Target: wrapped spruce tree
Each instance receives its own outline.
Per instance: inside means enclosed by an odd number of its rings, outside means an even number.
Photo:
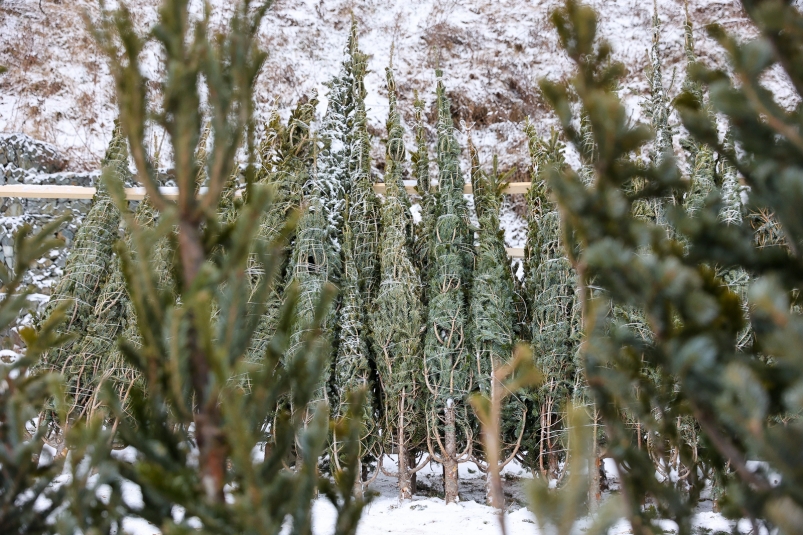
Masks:
[[[113,245],[119,237],[120,213],[113,201],[107,186],[109,181],[122,185],[125,181],[130,180],[127,145],[120,126],[116,121],[112,138],[103,160],[102,169],[103,180],[99,183],[90,209],[78,230],[68,256],[63,275],[59,280],[44,311],[40,324],[45,324],[52,313],[67,302],[66,321],[60,328],[65,333],[74,335],[73,339],[60,347],[44,352],[37,368],[64,373],[69,384],[70,395],[77,399],[88,399],[92,394],[96,380],[103,373],[95,365],[85,366],[75,358],[78,353],[92,319],[94,310],[105,284],[114,267]],[[60,436],[56,429],[69,423],[53,421],[54,413],[48,411],[43,416],[48,425],[53,425],[53,438]]]
[[[468,460],[473,439],[467,408],[467,397],[471,384],[471,337],[467,297],[470,286],[474,255],[472,234],[470,230],[466,202],[463,196],[464,181],[459,166],[460,151],[454,131],[449,100],[438,70],[438,151],[439,189],[436,216],[431,245],[431,263],[428,269],[429,282],[427,303],[428,309],[424,353],[424,378],[429,393],[427,407],[428,443],[430,456],[444,466],[444,490],[446,503],[458,501],[458,462]],[[465,448],[463,454],[457,450],[460,446]],[[440,453],[435,453],[435,443]]]
[[[346,212],[346,198],[351,192],[355,177],[370,169],[369,155],[364,153],[362,133],[357,131],[357,126],[364,123],[364,119],[357,120],[358,103],[364,96],[363,79],[365,72],[367,58],[358,50],[356,21],[353,21],[344,53],[345,58],[337,75],[328,83],[327,106],[318,134],[322,145],[318,154],[316,164],[317,170],[316,179],[327,216],[331,221],[328,232],[330,240],[338,251],[344,216]],[[364,114],[364,102],[361,108]]]
[[[346,222],[343,235],[343,267],[340,290],[340,307],[338,313],[339,338],[334,363],[334,379],[333,398],[330,403],[334,418],[342,418],[355,413],[360,417],[354,424],[360,427],[360,460],[364,458],[378,458],[380,453],[380,434],[374,413],[374,389],[368,342],[368,329],[366,311],[368,304],[365,293],[360,290],[360,281],[354,248],[356,239],[352,232],[350,222]],[[335,470],[342,471],[341,460],[343,444],[343,437],[339,437],[335,428],[330,447],[332,461]],[[358,477],[355,481],[354,493],[360,496],[363,492],[363,482]],[[356,411],[350,406],[356,398],[362,400],[362,406]],[[363,394],[355,398],[357,392]],[[358,473],[362,474],[363,470],[359,468]]]
[[[314,190],[303,201],[288,270],[289,283],[285,293],[291,296],[297,294],[296,314],[293,324],[289,350],[285,357],[285,367],[290,368],[294,360],[303,359],[309,336],[317,329],[322,330],[315,349],[328,356],[318,367],[307,371],[318,378],[311,400],[316,402],[321,401],[329,403],[329,385],[332,362],[332,348],[337,318],[335,309],[327,311],[320,326],[315,324],[319,303],[326,293],[334,290],[335,281],[339,282],[342,269],[341,255],[330,239],[330,224],[321,189],[316,185]],[[314,414],[305,407],[294,404],[294,410],[308,414],[307,420]]]
[[[319,302],[327,285],[339,286],[342,269],[342,239],[344,215],[348,214],[347,198],[352,188],[352,142],[357,138],[354,132],[356,106],[355,89],[359,87],[358,78],[364,69],[365,58],[357,51],[356,27],[354,22],[344,53],[345,58],[337,75],[329,82],[328,105],[318,133],[321,146],[318,152],[314,152],[312,169],[302,191],[301,215],[290,255],[287,275],[288,285],[284,293],[300,291],[299,304],[291,341],[291,351],[286,358],[294,360],[296,350],[302,348]],[[332,385],[332,367],[337,349],[338,336],[336,307],[332,307],[323,325],[322,340],[326,341],[320,349],[328,355],[325,366],[316,372],[321,376],[313,400],[331,402],[329,389]],[[294,406],[294,410],[310,415],[306,407]]]
[[[540,137],[531,122],[525,126],[531,159],[531,175],[532,185],[527,194],[528,218],[527,244],[525,250],[525,283],[528,305],[531,311],[531,345],[536,365],[543,375],[542,384],[531,392],[538,420],[531,423],[531,435],[526,443],[529,464],[546,478],[559,479],[562,453],[566,448],[565,425],[568,403],[574,396],[575,383],[579,380],[576,360],[581,334],[580,314],[577,304],[575,273],[564,248],[559,213],[550,194],[545,172],[552,166],[561,167],[565,165],[564,154],[565,147],[554,130],[548,140]]]
[[[352,24],[349,40],[349,54],[353,67],[353,80],[352,97],[354,104],[354,112],[353,123],[347,137],[349,144],[349,188],[347,192],[348,216],[354,239],[354,259],[359,281],[359,288],[368,301],[372,298],[377,281],[379,265],[377,253],[380,217],[379,212],[379,203],[373,188],[374,183],[371,172],[371,142],[367,127],[367,117],[365,105],[366,92],[364,82],[367,66],[367,56],[358,49],[357,25],[355,20]]]
[[[128,392],[138,378],[138,374],[125,360],[118,348],[118,337],[133,334],[130,326],[137,321],[133,315],[120,259],[116,255],[110,269],[110,275],[99,293],[84,334],[79,343],[75,345],[75,352],[70,361],[61,371],[67,382],[68,401],[71,405],[68,414],[68,421],[91,416],[98,410],[104,411],[101,395],[103,385],[108,382],[125,405]],[[135,224],[142,226],[154,225],[155,214],[152,205],[146,200],[139,204],[134,217]],[[165,277],[168,273],[167,266],[162,261],[158,271]],[[131,248],[132,234],[126,236],[127,248]],[[163,242],[158,249],[164,249]]]
[[[411,156],[413,167],[413,175],[416,181],[416,191],[420,198],[419,202],[420,208],[421,220],[416,229],[414,240],[414,258],[423,282],[427,284],[429,280],[428,269],[432,253],[432,245],[433,231],[435,223],[435,213],[438,193],[432,189],[430,170],[430,163],[424,118],[424,102],[420,100],[417,93],[414,102],[415,116],[415,130],[416,150]],[[426,292],[423,297],[425,305],[427,297]]]
[[[274,196],[274,207],[260,216],[258,240],[267,244],[289,232],[286,227],[300,207],[304,184],[308,181],[312,162],[314,140],[311,129],[317,103],[317,94],[313,93],[312,98],[302,97],[291,115],[286,126],[282,125],[277,114],[272,118],[259,151],[261,165],[256,177],[256,184],[271,186]],[[273,280],[265,312],[260,319],[247,355],[247,360],[256,363],[260,362],[275,332],[280,315],[286,277],[287,261],[279,268],[280,272]],[[253,288],[258,288],[259,282],[265,275],[259,264],[258,258],[254,253],[250,261],[249,272]],[[285,237],[289,242],[294,235],[292,231]]]
[[[687,173],[690,184],[683,203],[683,207],[689,215],[693,215],[703,208],[709,195],[716,190],[715,176],[716,172],[716,157],[711,147],[706,144],[697,142],[692,136],[684,136],[680,141],[680,145],[684,149],[687,165]],[[687,64],[682,88],[684,92],[692,94],[701,102],[706,102],[707,112],[713,115],[713,110],[707,102],[701,84],[695,81],[691,73],[698,61],[695,53],[693,25],[688,12],[688,4],[685,8],[684,39],[684,48]]]
[[[495,390],[505,388],[500,379],[500,369],[510,365],[513,357],[514,331],[516,312],[514,305],[514,285],[504,241],[504,232],[500,226],[500,215],[507,178],[498,174],[498,160],[494,157],[492,172],[488,173],[481,168],[477,152],[470,140],[471,177],[476,211],[479,223],[479,243],[473,275],[472,288],[469,305],[473,356],[471,360],[474,386],[478,393],[491,399],[496,399]],[[523,399],[516,394],[507,398],[501,407],[500,422],[501,447],[497,453],[499,459],[492,459],[484,455],[484,463],[478,463],[479,467],[486,472],[486,496],[488,503],[492,503],[492,472],[496,473],[513,460],[518,453],[524,436],[527,410]]]
[[[426,394],[422,374],[422,356],[421,331],[424,325],[421,282],[411,251],[412,223],[409,198],[402,182],[402,174],[405,158],[403,131],[397,106],[395,84],[392,70],[388,67],[387,76],[389,97],[388,134],[385,177],[386,191],[385,201],[381,209],[382,224],[380,238],[380,279],[370,315],[371,339],[380,383],[382,414],[382,440],[385,452],[397,451],[397,474],[400,500],[410,500],[413,493],[412,476],[425,465],[425,459],[418,465],[412,453],[425,442],[426,430],[423,408]]]

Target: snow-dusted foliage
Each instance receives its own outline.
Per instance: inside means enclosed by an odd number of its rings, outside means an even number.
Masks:
[[[428,271],[428,306],[424,355],[424,370],[425,382],[430,394],[427,403],[427,423],[430,437],[435,436],[438,440],[430,440],[430,453],[444,465],[447,502],[458,500],[458,480],[457,463],[462,460],[458,450],[458,442],[470,447],[472,433],[469,421],[467,398],[471,384],[471,344],[468,300],[474,257],[472,234],[469,229],[468,212],[463,194],[464,180],[459,168],[459,149],[450,112],[450,104],[443,81],[439,79],[437,89],[438,102],[437,146],[439,186],[433,233],[431,237],[432,256]],[[434,454],[433,442],[438,442],[440,453]]]
[[[425,441],[426,427],[422,421],[425,417],[423,409],[428,394],[423,383],[421,331],[424,325],[424,309],[422,299],[422,285],[412,252],[412,221],[409,198],[401,178],[405,160],[405,152],[402,137],[403,132],[397,107],[395,83],[392,70],[388,67],[387,76],[390,106],[387,124],[388,138],[386,154],[387,159],[385,179],[386,189],[385,201],[381,209],[380,260],[379,281],[370,316],[371,337],[381,389],[382,423],[384,452],[396,451],[398,456],[397,478],[400,499],[411,499],[413,492],[411,478],[416,465],[411,453]]]

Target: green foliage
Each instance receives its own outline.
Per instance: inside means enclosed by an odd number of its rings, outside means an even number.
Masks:
[[[96,388],[103,371],[92,365],[88,366],[74,360],[74,354],[80,352],[101,292],[114,267],[113,245],[119,236],[120,214],[105,183],[112,182],[121,186],[129,178],[127,145],[120,126],[117,122],[103,161],[103,182],[99,184],[90,209],[76,233],[62,276],[59,280],[43,313],[40,325],[48,323],[52,314],[66,304],[66,322],[60,327],[63,331],[74,335],[69,343],[44,351],[40,362],[34,363],[34,369],[43,369],[62,373],[68,382],[67,391],[79,406],[84,406]],[[59,440],[60,427],[69,425],[69,421],[55,421],[53,411],[46,411],[42,416],[52,427],[50,434],[53,440]]]
[[[466,204],[463,194],[464,180],[459,168],[459,149],[450,112],[450,104],[438,71],[438,149],[439,193],[435,210],[436,218],[431,239],[431,257],[428,273],[429,279],[427,304],[428,308],[424,352],[424,370],[425,382],[431,394],[427,404],[429,437],[440,433],[436,421],[441,418],[447,444],[441,446],[442,460],[453,465],[453,496],[447,488],[446,501],[456,500],[456,452],[452,451],[457,435],[465,436],[471,443],[466,401],[471,381],[471,338],[467,297],[470,286],[474,254]],[[455,417],[460,433],[455,427]]]
[[[532,185],[527,195],[528,217],[528,237],[525,252],[525,285],[531,317],[530,328],[534,360],[545,379],[540,387],[532,393],[535,406],[529,436],[526,446],[530,463],[533,468],[557,478],[560,459],[558,452],[564,448],[562,420],[569,400],[574,396],[575,384],[579,380],[576,359],[581,336],[580,312],[576,294],[576,276],[563,245],[559,213],[549,194],[549,188],[546,181],[547,170],[553,166],[560,168],[566,165],[563,154],[565,147],[554,130],[548,140],[540,137],[530,122],[525,125],[532,165],[531,178]]]
[[[358,272],[354,249],[356,240],[347,221],[344,231],[343,242],[343,272],[340,289],[341,301],[338,316],[339,339],[334,364],[334,398],[330,403],[334,417],[342,417],[355,410],[350,410],[350,403],[354,401],[353,395],[359,391],[363,392],[359,416],[355,425],[363,428],[359,436],[363,456],[370,454],[377,456],[376,446],[379,442],[378,429],[373,412],[373,385],[368,346],[368,335],[366,309],[368,305],[365,293],[360,290],[359,284],[360,278]],[[340,470],[340,458],[341,438],[334,434],[332,441],[332,459]]]
[[[720,505],[726,514],[789,527],[801,511],[798,449],[801,433],[795,397],[803,372],[794,356],[801,320],[790,306],[800,282],[793,267],[798,261],[793,246],[755,247],[752,230],[742,223],[721,221],[719,205],[708,203],[691,216],[681,209],[667,209],[668,222],[684,237],[682,242],[671,238],[661,226],[632,214],[632,206],[639,198],[653,201],[684,192],[679,171],[669,155],[642,166],[631,158],[652,138],[647,126],[630,124],[624,107],[612,89],[624,68],[610,59],[610,45],[596,39],[595,12],[570,0],[552,16],[563,47],[576,66],[575,75],[566,83],[541,82],[542,90],[558,115],[565,135],[586,161],[592,161],[593,180],[585,181],[570,168],[551,168],[548,179],[561,210],[563,235],[573,240],[566,250],[577,272],[586,336],[581,352],[588,383],[605,424],[610,454],[618,464],[628,515],[634,534],[655,533],[652,514],[677,521],[680,533],[691,533],[690,519],[701,487],[700,472],[726,483]],[[740,44],[715,25],[708,30],[728,51],[737,85],[726,73],[693,65],[691,78],[709,91],[711,107],[729,120],[736,150],[721,143],[715,123],[699,95],[689,90],[676,100],[684,125],[697,143],[708,145],[731,163],[750,187],[750,205],[776,215],[788,244],[798,243],[797,234],[802,227],[797,210],[802,147],[795,139],[801,109],[783,110],[757,80],[774,63],[786,70],[798,90],[803,87],[799,60],[803,50],[800,12],[782,2],[745,2],[745,8],[760,30],[760,37]],[[621,414],[630,412],[651,432],[664,438],[690,472],[683,489],[655,479],[652,459],[636,446]],[[710,266],[738,266],[756,277],[747,291],[755,342],[740,350],[738,345],[745,322],[741,300]],[[608,314],[610,301],[641,310],[653,337],[646,339]],[[569,93],[574,92],[590,125],[596,152],[591,160],[586,140],[573,122]],[[675,422],[690,417],[699,425],[702,446],[694,451]],[[747,459],[761,459],[782,478],[778,485],[769,484],[768,470],[748,468]],[[654,512],[643,509],[640,503],[645,495],[654,497]],[[630,185],[639,179],[645,186],[635,193]],[[591,293],[592,284],[606,294]]]
[[[109,382],[123,400],[132,383],[138,379],[136,372],[128,365],[118,349],[117,340],[122,336],[134,334],[137,328],[131,329],[131,325],[136,323],[126,287],[125,279],[119,257],[115,256],[112,262],[108,279],[98,293],[97,300],[81,339],[75,346],[69,361],[61,370],[61,374],[67,378],[71,406],[67,416],[69,421],[92,415],[96,410],[103,410],[99,397],[102,383]],[[139,204],[134,219],[137,226],[154,224],[155,213],[147,200]],[[154,267],[167,274],[165,263],[161,262]],[[131,233],[126,240],[130,249]]]
[[[396,96],[392,70],[388,68],[387,73],[390,107],[387,124],[388,140],[386,148],[385,201],[381,209],[381,229],[379,250],[380,264],[380,276],[377,291],[370,314],[371,339],[382,394],[383,434],[384,451],[390,452],[395,448],[405,463],[399,472],[400,495],[403,499],[411,497],[411,489],[405,489],[404,471],[408,452],[420,445],[425,439],[426,426],[422,425],[424,396],[423,388],[421,334],[424,324],[421,282],[411,249],[413,227],[409,209],[410,201],[401,179],[405,157],[399,113],[396,104]]]
[[[480,167],[477,150],[469,143],[471,162],[471,178],[479,224],[479,243],[473,277],[469,308],[473,354],[474,358],[471,363],[475,389],[482,395],[491,397],[493,389],[502,387],[495,381],[496,371],[510,363],[513,353],[515,316],[513,279],[504,242],[504,233],[500,226],[500,212],[503,200],[503,191],[508,182],[507,177],[498,173],[498,160],[494,158],[492,172],[486,172]],[[495,461],[504,462],[517,453],[524,433],[526,410],[522,399],[515,395],[508,398],[501,406],[501,420],[499,428],[502,438],[502,446],[497,454],[506,457]]]
[[[433,396],[429,410],[434,413],[442,410],[447,399],[459,402],[467,395],[470,379],[467,297],[473,258],[472,238],[469,228],[467,207],[463,194],[463,177],[459,170],[459,151],[443,82],[438,80],[438,148],[439,192],[436,210],[437,218],[433,229],[431,261],[429,271],[427,327],[425,341],[425,372],[428,386]]]
[[[730,129],[724,144],[714,135],[715,123],[703,113],[702,102],[687,93],[677,99],[684,125],[694,136],[716,148],[727,160],[722,178],[731,182],[737,171],[749,188],[749,211],[770,214],[780,227],[783,241],[769,240],[757,243],[749,238],[749,230],[735,217],[720,216],[725,230],[711,223],[698,230],[700,244],[691,252],[701,260],[741,268],[752,275],[747,295],[754,340],[737,358],[713,361],[721,366],[711,410],[717,410],[716,422],[725,434],[724,440],[712,441],[721,455],[763,459],[781,476],[781,484],[770,488],[765,473],[748,473],[734,460],[732,468],[735,472],[722,503],[731,513],[741,506],[753,518],[767,518],[780,527],[790,526],[801,510],[800,490],[803,482],[792,467],[800,462],[790,445],[800,440],[799,406],[793,400],[801,380],[801,370],[791,353],[800,320],[795,301],[800,281],[788,268],[798,261],[796,250],[802,225],[797,209],[803,147],[799,133],[801,107],[786,110],[776,103],[771,92],[758,83],[763,74],[775,64],[786,72],[798,96],[803,92],[803,74],[798,63],[803,51],[803,14],[789,3],[744,1],[745,10],[760,32],[758,37],[741,43],[718,26],[709,26],[709,33],[727,51],[737,84],[724,72],[698,67],[692,75],[709,90],[711,106],[728,120]],[[702,235],[716,246],[725,239],[733,244],[725,251],[705,251]],[[723,182],[724,215],[731,209],[728,197],[733,197],[732,187]]]
[[[34,371],[34,366],[44,353],[52,350],[65,342],[68,338],[59,332],[59,324],[64,321],[68,303],[53,308],[37,330],[30,327],[21,327],[19,333],[26,346],[24,355],[13,360],[0,362],[0,532],[12,534],[24,534],[49,533],[52,514],[63,504],[64,490],[52,484],[63,468],[63,457],[59,455],[52,459],[40,458],[43,440],[49,430],[47,425],[36,425],[37,418],[46,406],[54,407],[63,422],[66,407],[62,402],[65,390],[60,376],[44,371]],[[23,287],[23,275],[37,260],[63,243],[51,237],[67,219],[61,218],[46,225],[34,235],[29,225],[23,225],[15,235],[16,266],[13,272],[0,265],[0,278],[4,291],[0,304],[0,330],[5,330],[12,326],[19,313],[29,305],[27,298],[34,289]]]
[[[380,216],[379,211],[379,202],[374,192],[370,158],[371,140],[367,128],[367,118],[364,99],[366,94],[364,80],[367,64],[367,56],[358,49],[356,20],[352,24],[348,48],[353,67],[354,85],[352,91],[352,97],[355,105],[353,123],[347,138],[350,146],[349,177],[350,188],[347,192],[348,218],[354,234],[354,259],[359,281],[359,290],[369,299],[373,296],[378,276],[379,262],[377,254]]]
[[[317,387],[312,399],[319,401],[328,399],[327,384],[332,363],[331,346],[334,341],[336,314],[334,310],[329,311],[319,328],[314,321],[320,301],[334,281],[339,279],[342,270],[341,257],[329,238],[329,226],[321,193],[316,189],[311,195],[307,196],[301,207],[302,215],[296,229],[296,236],[291,255],[288,273],[290,281],[285,293],[298,293],[297,313],[293,326],[291,337],[290,350],[286,356],[287,367],[292,360],[301,359],[306,348],[305,339],[318,328],[322,329],[322,335],[318,341],[318,349],[328,357],[316,367],[310,367],[308,373],[320,376]],[[302,405],[294,405],[300,410],[304,410]]]
[[[256,239],[268,244],[279,236],[289,220],[295,217],[300,207],[304,183],[308,181],[311,168],[314,144],[311,129],[317,103],[317,95],[313,94],[311,98],[303,97],[294,109],[286,126],[282,125],[277,114],[272,118],[259,151],[261,165],[256,177],[256,182],[271,187],[274,197],[272,208],[261,215],[260,226]],[[286,259],[280,268],[280,275],[273,281],[265,312],[260,319],[246,358],[252,362],[259,362],[264,354],[276,328],[281,308],[288,261]],[[260,269],[258,258],[252,254],[248,270],[252,280],[252,287],[256,288],[265,273]]]
[[[713,152],[707,144],[697,142],[692,136],[686,136],[679,141],[685,152],[687,163],[687,173],[690,184],[683,206],[689,215],[693,215],[703,208],[709,194],[715,190],[715,157]],[[693,27],[688,12],[688,6],[686,5],[686,15],[684,27],[684,48],[687,61],[687,66],[682,88],[684,92],[693,94],[698,101],[704,102],[705,96],[702,86],[691,77],[691,72],[697,62],[694,46],[694,40]],[[706,108],[709,113],[714,113],[710,106],[706,103]]]
[[[211,36],[208,19],[190,22],[185,0],[165,0],[156,25],[146,36],[135,33],[128,10],[104,11],[93,31],[109,58],[117,89],[122,121],[139,174],[160,214],[154,227],[138,225],[124,204],[121,186],[107,180],[132,232],[130,247],[118,247],[129,295],[137,318],[139,344],[121,341],[121,351],[143,379],[131,386],[126,408],[110,384],[103,397],[118,424],[115,430],[104,427],[98,417],[73,427],[67,437],[75,457],[66,496],[70,506],[58,516],[58,532],[106,532],[119,528],[122,515],[140,517],[156,525],[164,533],[279,533],[290,516],[292,533],[311,534],[311,502],[318,486],[317,461],[325,449],[329,429],[326,407],[312,404],[327,358],[321,327],[330,310],[332,294],[324,278],[319,293],[302,295],[311,302],[299,302],[301,282],[290,286],[272,337],[258,363],[245,358],[283,260],[292,220],[271,238],[259,239],[262,215],[271,209],[272,188],[255,183],[254,152],[250,133],[254,79],[265,56],[255,41],[267,4],[253,10],[246,0],[236,5],[226,33]],[[137,53],[151,41],[159,47],[169,75],[163,81],[163,97],[155,120],[170,132],[179,194],[177,204],[169,203],[158,193],[148,158],[141,158],[147,97]],[[358,428],[347,423],[360,418],[352,409],[342,427],[346,445],[341,456],[347,460],[336,485],[322,487],[338,509],[338,533],[353,533],[364,500],[350,498],[343,486],[357,477],[355,466],[359,456]],[[200,78],[207,83],[212,135],[206,163],[206,193],[198,195],[199,160],[194,157],[201,134]],[[219,215],[228,199],[224,193],[235,168],[234,155],[245,138],[247,159],[245,201],[224,217]],[[177,295],[163,285],[153,267],[151,245],[165,239],[175,263]],[[140,486],[143,507],[136,507],[121,498],[124,481]],[[303,411],[272,413],[280,399],[290,399],[295,407],[311,407],[311,419],[305,423]],[[112,440],[134,452],[136,459],[110,455]],[[284,466],[295,445],[299,461],[294,472]],[[112,491],[108,501],[98,500],[95,493],[104,484]],[[302,317],[295,310],[311,305],[311,315]],[[254,281],[248,271],[256,266],[261,275]],[[242,389],[240,377],[248,377],[250,388]]]
[[[420,197],[421,215],[421,221],[416,228],[414,243],[414,258],[423,281],[429,281],[429,267],[432,257],[432,253],[436,206],[439,192],[432,190],[431,182],[429,153],[424,122],[424,104],[416,94],[414,103],[415,111],[415,128],[416,150],[411,156],[413,167],[413,175],[416,181],[416,191]],[[424,295],[425,304],[428,296]]]

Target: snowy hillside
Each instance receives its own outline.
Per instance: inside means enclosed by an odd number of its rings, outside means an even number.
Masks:
[[[540,77],[560,78],[567,72],[567,59],[558,51],[556,35],[549,22],[549,11],[560,3],[556,0],[408,0],[404,1],[354,0],[277,0],[261,31],[264,48],[271,52],[258,85],[258,109],[263,118],[274,106],[285,112],[299,97],[315,88],[324,97],[326,82],[337,70],[352,13],[360,25],[361,48],[370,55],[367,81],[369,116],[375,156],[381,161],[384,151],[380,148],[387,108],[384,74],[392,46],[403,117],[410,121],[414,91],[418,91],[434,112],[434,68],[442,67],[456,116],[472,132],[486,159],[497,150],[503,165],[519,167],[514,180],[525,180],[526,154],[520,123],[527,116],[533,117],[540,129],[548,129],[551,119],[536,86]],[[58,146],[68,157],[68,171],[95,169],[108,141],[115,112],[113,89],[104,61],[85,28],[82,13],[96,14],[96,0],[5,0],[0,3],[0,61],[9,71],[0,76],[0,131],[21,131]],[[650,36],[652,3],[634,0],[593,1],[602,18],[602,33],[614,42],[616,55],[629,69],[623,93],[636,118],[640,115],[638,100],[647,89],[643,73]],[[746,31],[745,16],[733,0],[690,0],[690,10],[696,26],[697,51],[705,59],[716,59],[720,51],[706,38],[702,26],[714,20],[733,30]],[[682,41],[683,1],[658,0],[658,10],[664,23],[665,85],[677,93],[683,68]],[[129,0],[136,19],[143,28],[155,22],[158,0]],[[228,0],[212,0],[214,20],[222,24],[231,8]],[[156,79],[155,55],[143,59]],[[155,150],[163,144],[159,135],[150,140]],[[201,1],[193,1],[195,12],[200,13]],[[320,113],[326,107],[322,97]]]

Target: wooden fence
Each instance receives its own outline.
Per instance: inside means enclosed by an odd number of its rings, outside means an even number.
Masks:
[[[0,198],[64,199],[91,199],[96,191],[94,187],[90,187],[55,185],[29,185],[19,184],[17,185],[6,185],[0,186]],[[515,182],[508,184],[504,192],[508,194],[525,194],[530,186],[531,182]],[[125,188],[127,200],[143,200],[146,195],[145,188],[141,187]],[[175,200],[178,196],[178,187],[161,187],[161,192],[168,200]],[[524,248],[507,248],[508,255],[514,258],[524,258]],[[380,194],[385,194],[385,184],[378,183],[373,186],[375,191]],[[471,184],[465,184],[464,189],[464,194],[472,194],[473,190]],[[405,185],[407,192],[415,193],[415,187],[411,185]]]

